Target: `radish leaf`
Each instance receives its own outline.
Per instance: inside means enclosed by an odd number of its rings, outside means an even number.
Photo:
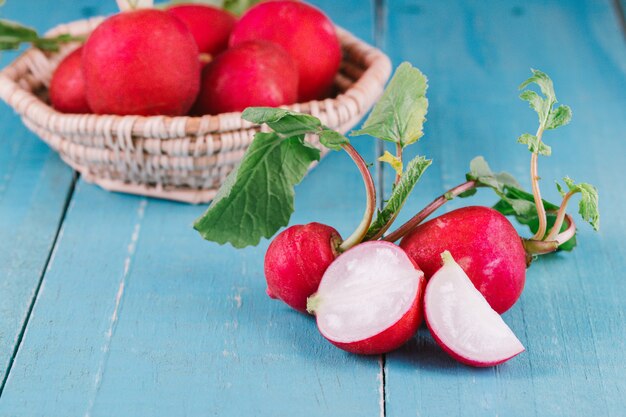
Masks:
[[[228,243],[237,248],[258,244],[262,237],[268,238],[275,234],[279,228],[287,225],[294,208],[294,186],[302,180],[312,162],[320,159],[320,151],[305,142],[303,135],[284,138],[275,133],[257,133],[253,141],[238,167],[230,173],[206,212],[194,224],[194,228],[207,240],[223,244]]]
[[[390,220],[396,216],[401,209],[409,195],[420,178],[427,168],[431,165],[432,161],[422,156],[416,156],[408,165],[398,184],[394,188],[388,201],[383,209],[379,211],[375,220],[369,228],[364,240],[369,240],[378,233],[381,229],[387,225]]]
[[[581,193],[581,199],[579,205],[579,213],[584,220],[590,223],[596,232],[599,228],[600,221],[599,208],[599,198],[597,190],[593,185],[586,183],[582,183],[576,184],[570,177],[565,177],[563,180],[567,186],[571,194],[577,193]],[[557,187],[563,196],[565,193],[560,185],[557,182]]]
[[[427,79],[420,71],[406,61],[399,66],[380,99],[363,125],[362,129],[352,132],[351,135],[370,135],[377,138],[399,144],[404,147],[418,141],[423,135],[423,126],[428,108],[428,101],[426,97]]]
[[[322,144],[328,148],[334,150],[341,150],[341,145],[349,143],[349,140],[343,135],[323,125],[319,119],[311,115],[300,113],[278,108],[262,107],[250,107],[243,112],[242,118],[251,122],[259,124],[266,124],[277,133],[281,135],[288,136],[311,134],[317,134]]]

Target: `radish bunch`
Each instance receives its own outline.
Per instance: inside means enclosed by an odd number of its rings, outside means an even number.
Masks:
[[[571,250],[575,244],[575,224],[564,208],[574,194],[581,193],[580,213],[596,230],[599,224],[598,196],[594,187],[586,183],[577,184],[566,176],[563,202],[558,206],[541,199],[536,171],[537,156],[550,154],[550,148],[542,140],[543,133],[568,123],[572,114],[567,106],[557,106],[551,79],[535,69],[531,78],[522,84],[521,98],[528,101],[539,116],[539,128],[536,135],[524,134],[517,140],[531,150],[531,180],[533,193],[526,192],[510,174],[492,172],[483,157],[473,158],[465,181],[436,198],[407,222],[387,234],[407,198],[432,161],[420,155],[405,164],[402,150],[420,140],[428,106],[426,77],[409,63],[403,63],[397,70],[385,91],[361,129],[351,135],[370,135],[395,145],[395,155],[388,151],[379,158],[396,171],[392,194],[375,216],[375,191],[369,168],[345,136],[326,127],[316,117],[280,109],[260,107],[245,109],[243,119],[270,127],[271,133],[258,133],[238,168],[231,174],[206,213],[193,225],[205,239],[222,244],[229,243],[236,247],[255,245],[264,237],[269,238],[288,223],[293,208],[294,186],[302,180],[310,163],[319,159],[320,153],[305,141],[306,135],[317,135],[322,145],[332,150],[345,150],[361,173],[366,193],[366,206],[362,221],[345,241],[333,227],[317,223],[292,226],[277,234],[269,246],[264,260],[268,296],[281,300],[296,310],[314,314],[321,335],[340,349],[359,354],[382,354],[397,348],[413,337],[424,317],[434,339],[450,356],[470,366],[493,366],[506,361],[524,351],[523,345],[499,315],[512,307],[522,294],[526,270],[536,256],[560,250]],[[455,210],[425,222],[435,211],[452,198],[472,196],[479,188],[492,189],[500,199],[494,207],[470,206]],[[535,236],[521,238],[506,216],[514,216],[520,223],[529,225]],[[538,84],[542,94],[525,88],[532,83]],[[255,205],[247,204],[254,197]]]
[[[3,47],[17,48],[22,42],[29,42],[43,49],[57,51],[61,43],[84,40],[84,45],[61,61],[51,78],[51,105],[60,112],[129,115],[165,115],[170,116],[216,114],[241,111],[250,106],[276,106],[326,98],[334,93],[333,85],[341,60],[341,46],[333,24],[323,12],[306,3],[287,0],[277,0],[262,2],[251,7],[239,19],[230,11],[204,4],[175,4],[163,10],[152,8],[152,0],[117,0],[122,12],[105,19],[86,39],[64,35],[54,38],[39,38],[33,30],[8,22],[0,22],[0,29],[7,35]]]

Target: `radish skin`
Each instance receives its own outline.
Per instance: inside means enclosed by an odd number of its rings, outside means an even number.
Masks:
[[[441,266],[440,254],[446,250],[450,252],[494,310],[501,314],[509,309],[519,298],[524,287],[526,268],[526,253],[519,235],[505,216],[490,208],[479,206],[471,206],[455,210],[433,219],[417,227],[401,241],[400,245],[407,253],[423,270],[428,280]]]

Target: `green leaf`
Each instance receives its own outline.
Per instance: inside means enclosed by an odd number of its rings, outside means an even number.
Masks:
[[[330,129],[323,125],[319,119],[311,115],[300,113],[278,108],[264,107],[251,107],[244,110],[242,114],[242,118],[251,122],[259,124],[266,124],[276,132],[280,134],[288,137],[307,134],[318,134],[321,144],[333,150],[340,150],[342,145],[350,143],[348,139],[340,133]]]
[[[64,34],[51,38],[40,38],[35,30],[29,27],[24,26],[16,22],[0,19],[0,50],[14,50],[19,48],[22,43],[30,43],[41,50],[50,51],[58,51],[60,44],[64,43],[84,40],[84,38],[72,36],[68,34]]]
[[[506,186],[501,200],[492,207],[504,215],[510,216],[514,216],[519,223],[528,226],[530,230],[533,234],[537,232],[539,225],[539,221],[533,195],[519,188],[511,186]],[[547,222],[548,230],[553,227],[556,217],[556,211],[560,207],[543,199],[544,207],[549,211],[547,214]],[[573,249],[576,245],[576,236],[560,245],[559,249],[568,251]],[[568,226],[564,224],[561,228],[563,232]]]
[[[416,156],[408,165],[397,186],[393,189],[392,193],[383,210],[379,212],[375,220],[369,228],[364,240],[370,239],[378,233],[401,209],[407,198],[426,169],[431,165],[432,161],[422,156]]]
[[[554,111],[550,113],[546,126],[546,129],[555,129],[562,126],[567,125],[571,120],[572,116],[572,112],[569,106],[561,105]]]
[[[326,147],[333,150],[341,150],[343,145],[350,143],[348,139],[343,135],[336,131],[325,128],[318,135],[320,139],[320,143]]]
[[[599,230],[600,221],[599,206],[599,196],[597,190],[593,185],[586,183],[580,183],[576,184],[571,178],[567,177],[563,179],[571,193],[581,193],[581,199],[579,205],[579,212],[582,218],[589,223],[596,231]]]
[[[466,175],[467,181],[477,181],[479,186],[485,186],[494,189],[499,194],[503,194],[506,186],[511,186],[517,188],[522,188],[512,175],[505,172],[493,173],[485,159],[481,156],[476,156],[470,163],[470,172]],[[474,194],[463,193],[460,197],[466,197]]]
[[[258,133],[244,156],[239,166],[228,176],[209,208],[194,224],[194,228],[206,239],[220,244],[229,243],[238,248],[258,244],[262,237],[268,238],[275,234],[278,229],[288,224],[290,216],[294,209],[294,186],[302,180],[312,162],[320,159],[320,151],[305,142],[302,135],[285,139],[275,133]]]
[[[321,130],[323,126],[320,120],[313,116],[306,114],[299,113],[284,109],[267,107],[248,107],[242,114],[242,118],[253,123],[260,124],[266,124],[276,132],[286,136],[291,136],[312,133],[317,133]]]
[[[551,147],[547,145],[538,139],[537,136],[525,133],[518,138],[518,143],[525,144],[527,145],[529,150],[533,153],[537,153],[546,156],[551,156]]]
[[[12,38],[19,39],[22,41],[30,41],[38,39],[39,37],[36,31],[29,27],[24,26],[19,23],[3,19],[0,19],[0,39],[8,38]]]
[[[398,143],[404,147],[418,141],[423,135],[423,125],[428,107],[428,101],[426,97],[427,79],[419,70],[405,61],[399,66],[380,99],[363,125],[362,129],[352,132],[351,135],[370,135],[383,140]]]
[[[531,69],[533,75],[522,83],[522,84],[517,88],[521,90],[533,83],[537,84],[540,88],[543,95],[552,102],[556,102],[557,101],[552,81],[548,75],[543,72],[539,70]]]
[[[393,155],[388,151],[385,151],[383,156],[379,157],[378,159],[379,161],[389,163],[392,168],[393,168],[397,175],[401,176],[403,171],[403,163],[401,159]]]
[[[536,83],[545,97],[543,97],[531,90],[522,91],[520,95],[521,99],[529,102],[531,107],[537,112],[541,130],[546,130],[555,129],[570,122],[572,115],[571,109],[568,106],[562,105],[555,109],[553,107],[557,102],[552,80],[548,75],[540,71],[532,69],[533,75],[518,87],[522,89],[528,86],[532,83]]]
[[[223,0],[223,8],[227,10],[236,15],[240,15],[244,13],[247,9],[260,2],[262,0]]]

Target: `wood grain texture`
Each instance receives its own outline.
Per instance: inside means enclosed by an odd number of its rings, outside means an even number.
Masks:
[[[525,345],[528,351],[504,365],[489,369],[475,369],[459,365],[445,355],[424,327],[410,344],[386,357],[385,387],[387,416],[588,416],[624,416],[626,387],[625,312],[623,269],[626,246],[622,236],[626,223],[622,216],[626,189],[621,179],[626,158],[626,49],[610,2],[583,1],[477,2],[454,1],[442,2],[389,1],[388,50],[395,64],[407,59],[428,74],[430,107],[425,135],[417,151],[435,159],[400,221],[439,193],[463,181],[471,157],[483,154],[495,170],[509,170],[528,187],[529,153],[514,141],[519,134],[536,130],[536,116],[517,96],[516,86],[530,74],[529,67],[538,68],[553,76],[559,101],[571,106],[575,115],[570,126],[546,134],[545,138],[553,147],[553,157],[540,159],[543,192],[549,199],[558,200],[552,181],[568,174],[578,181],[595,183],[601,195],[602,231],[596,234],[579,219],[580,246],[572,254],[560,254],[541,259],[528,270],[526,288],[519,303],[503,316]],[[476,198],[451,202],[442,212],[461,205],[496,202],[490,193],[482,190]],[[576,202],[569,211],[576,212]]]
[[[336,349],[318,334],[313,318],[295,312],[266,296],[262,267],[266,241],[258,247],[239,251],[203,241],[190,225],[205,208],[109,193],[79,181],[19,350],[0,401],[0,416],[132,416],[213,415],[324,416],[379,416],[381,411],[382,373],[378,357],[357,357]],[[365,197],[357,169],[345,154],[335,152],[324,159],[299,187],[293,223],[319,221],[334,225],[346,237],[359,222]],[[364,38],[371,39],[371,8],[356,2],[318,2],[338,23]],[[374,143],[362,140],[357,146],[369,162],[374,159]]]
[[[65,204],[73,182],[72,171],[63,164],[56,155],[34,136],[25,132],[18,118],[10,113],[8,107],[2,105],[0,121],[3,130],[15,132],[0,139],[0,386],[4,380],[30,309],[32,299],[42,276],[65,209]]]
[[[24,127],[19,119],[8,106],[1,104],[0,115],[1,138],[0,143],[0,392],[24,327],[54,242],[74,183],[72,170],[62,163],[59,157]],[[84,17],[95,11],[94,7],[86,6],[86,1],[61,1],[45,13],[41,13],[41,6],[30,2],[11,1],[0,9],[1,17],[21,21],[44,33],[56,20]],[[20,52],[3,52],[0,56],[0,64],[4,66]]]

